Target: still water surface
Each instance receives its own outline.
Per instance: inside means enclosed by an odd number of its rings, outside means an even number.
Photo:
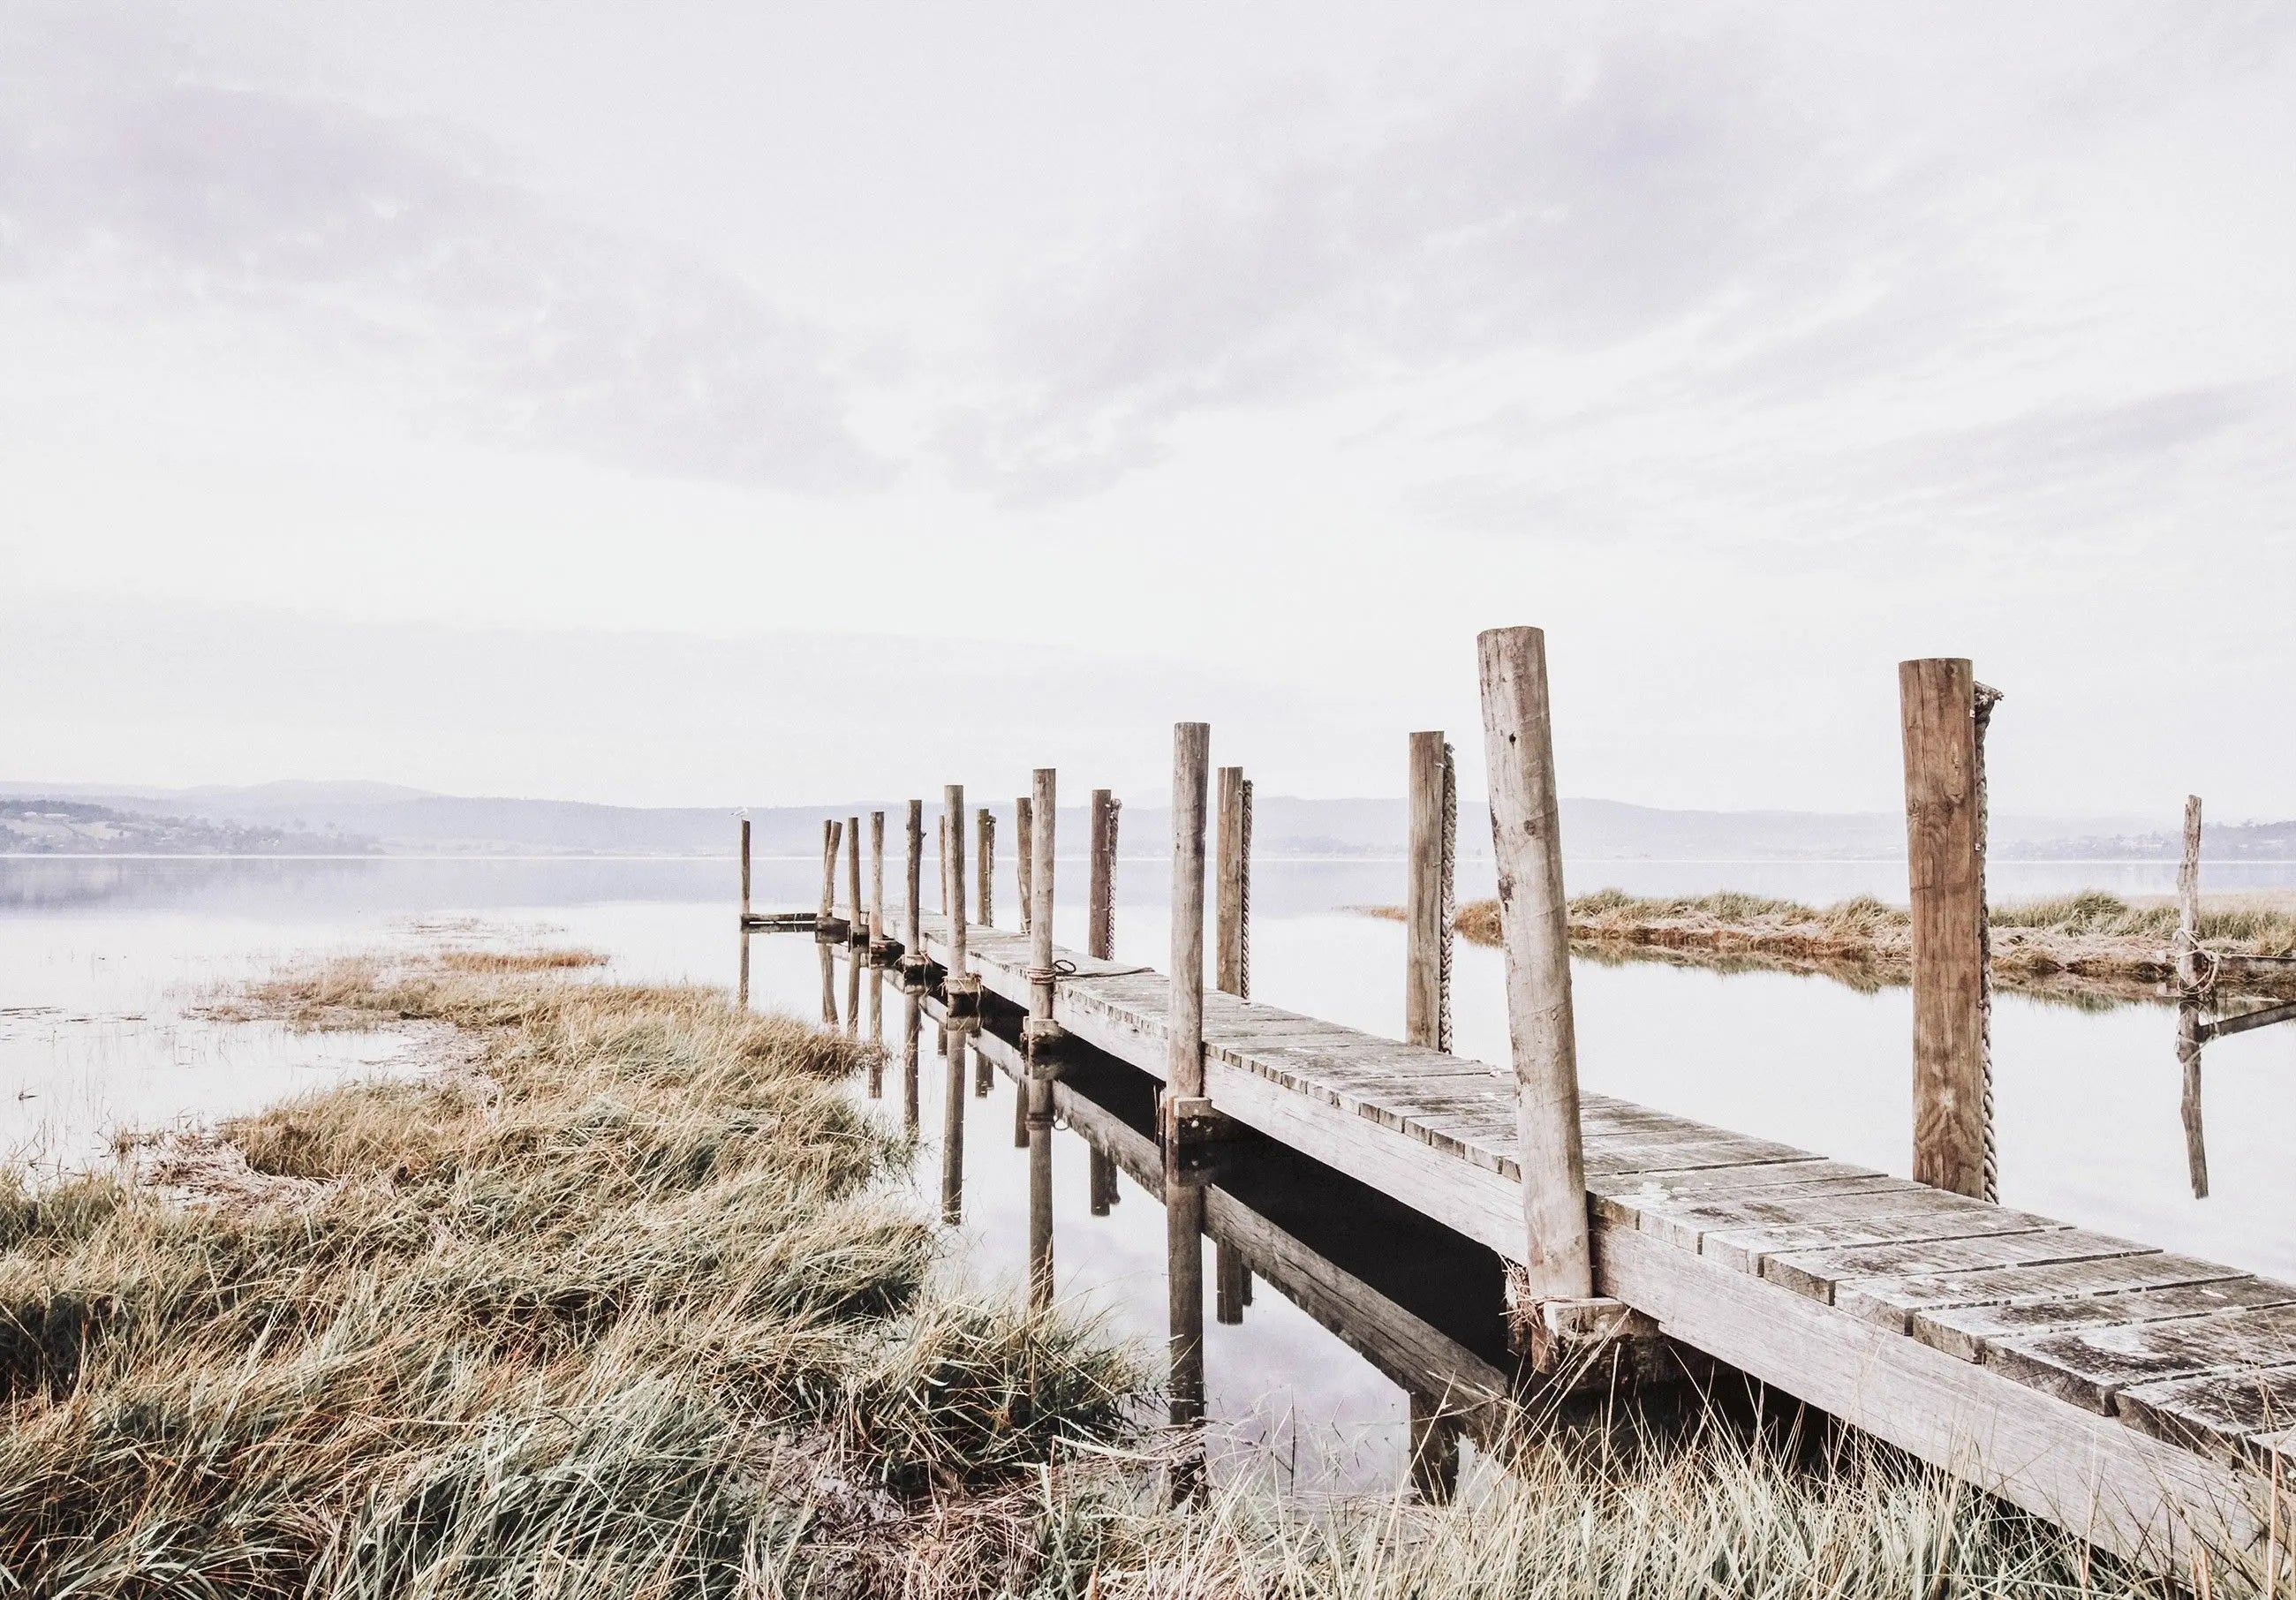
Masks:
[[[99,1161],[114,1132],[226,1114],[350,1076],[410,1070],[414,1052],[392,1035],[304,1035],[193,1014],[217,989],[312,955],[461,940],[578,943],[609,953],[612,977],[732,984],[738,957],[731,863],[657,859],[248,860],[0,858],[0,1152],[49,1170]],[[2004,1202],[2282,1277],[2296,1274],[2296,1025],[2219,1041],[2208,1047],[2204,1103],[2210,1197],[2191,1194],[2170,1011],[2140,1004],[2093,1012],[2003,994],[1993,1022]],[[1902,1174],[1909,1166],[1909,994],[1902,989],[1863,995],[1824,978],[1578,962],[1575,972],[1582,1078],[1588,1087]],[[1261,1284],[1241,1326],[1206,1322],[1207,1401],[1231,1456],[1259,1460],[1305,1486],[1359,1487],[1393,1481],[1405,1446],[1405,1391],[1331,1330]],[[1253,997],[1383,1034],[1400,1030],[1402,930],[1349,909],[1401,898],[1399,862],[1264,862],[1254,868]],[[1104,1312],[1116,1330],[1158,1341],[1165,1330],[1165,1230],[1155,1197],[1125,1178],[1106,1216],[1089,1214],[1086,1145],[1068,1135],[1054,1141],[1058,1292]],[[977,1276],[1018,1285],[1025,1253],[1027,1158],[1013,1142],[1013,1088],[999,1075],[988,1099],[968,1098],[964,1226]],[[1570,863],[1572,887],[1689,893],[1726,886],[1822,901],[1860,891],[1902,897],[1902,867],[1887,863]],[[1488,1061],[1505,1058],[1500,963],[1496,952],[1462,945],[1455,972],[1458,1049]],[[753,1003],[817,1015],[823,984],[810,938],[759,936],[751,941]],[[2096,885],[2126,893],[2165,891],[2167,869],[2148,865],[1996,863],[1997,898]],[[1117,954],[1160,965],[1168,938],[1163,862],[1143,858],[1121,871]],[[758,862],[755,898],[761,907],[808,906],[817,897],[818,862]],[[943,1078],[926,1034],[919,1186],[936,1197]],[[1059,940],[1083,944],[1080,868],[1064,864]],[[2287,886],[2290,868],[2210,868],[2211,888]],[[1473,1342],[1488,1309],[1470,1297],[1425,1311]],[[1397,1236],[1388,1251],[1439,1251],[1442,1241]],[[887,989],[887,1039],[897,1044],[898,994]]]

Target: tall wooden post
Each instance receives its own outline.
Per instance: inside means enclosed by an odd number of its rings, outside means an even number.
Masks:
[[[1052,1161],[1054,1079],[1058,1073],[1061,1030],[1054,1019],[1055,973],[1053,966],[1057,804],[1056,770],[1040,767],[1033,772],[1030,812],[1033,831],[1025,846],[1031,861],[1029,919],[1031,1010],[1025,1030],[1029,1161],[1029,1279],[1031,1305],[1040,1309],[1050,1306],[1054,1289]]]
[[[1543,632],[1531,627],[1484,631],[1478,639],[1489,799],[1505,964],[1510,1038],[1518,1087],[1519,1157],[1528,1236],[1527,1292],[1533,1302],[1590,1298],[1593,1284],[1581,1137],[1567,923]]]
[[[914,964],[922,959],[921,902],[922,832],[922,800],[914,798],[907,802],[906,825],[905,944],[906,959]]]
[[[1110,790],[1093,790],[1088,828],[1090,850],[1088,877],[1087,953],[1097,959],[1112,959],[1113,929],[1119,803]]]
[[[948,865],[949,845],[949,824],[947,814],[939,816],[936,849],[937,873],[940,897],[940,910],[946,915],[949,908],[950,894]]]
[[[868,919],[868,933],[872,948],[882,948],[886,939],[884,901],[885,812],[877,809],[870,815],[871,890]]]
[[[1165,1127],[1168,1170],[1177,1152],[1181,1120],[1207,1114],[1202,1033],[1206,818],[1210,728],[1205,723],[1175,725],[1172,833],[1171,936]]]
[[[1240,766],[1218,768],[1215,988],[1242,998],[1249,996],[1250,842],[1252,787]]]
[[[751,823],[747,816],[740,818],[739,833],[740,874],[739,964],[737,983],[737,1006],[746,1012],[749,1005],[750,966],[751,868]]]
[[[1032,833],[1026,846],[1030,858],[1030,968],[1032,1033],[1044,1031],[1053,1016],[1054,973],[1053,968],[1057,793],[1056,769],[1038,767],[1032,775],[1031,814]]]
[[[836,868],[840,835],[840,825],[832,819],[824,819],[823,826],[823,874],[818,919],[821,932],[827,933],[835,918],[834,900]]]
[[[861,819],[857,815],[848,818],[842,828],[846,837],[847,897],[849,917],[848,934],[848,943],[865,940],[866,923],[861,892]]]
[[[1033,825],[1031,798],[1023,794],[1015,800],[1016,835],[1016,872],[1019,931],[1024,933],[1031,932]]]
[[[969,973],[964,895],[966,871],[963,819],[965,812],[963,784],[949,784],[945,787],[944,833],[946,841],[947,919],[950,957],[947,969],[951,978],[962,979]]]
[[[752,906],[751,889],[752,877],[751,858],[751,821],[745,816],[739,820],[739,840],[741,915],[745,925],[750,916]]]
[[[1980,774],[1974,679],[1969,660],[1932,658],[1902,661],[1899,669],[1906,780],[1914,996],[1914,1177],[1962,1195],[1986,1197],[1985,937],[1980,838]]]
[[[2178,874],[2179,919],[2176,939],[2177,972],[2180,989],[2188,993],[2197,989],[2201,983],[2200,934],[2200,863],[2202,827],[2202,800],[2198,795],[2187,796],[2184,815],[2183,849]]]
[[[996,817],[992,808],[984,806],[977,810],[977,841],[978,922],[982,928],[994,927],[994,884]]]
[[[1441,731],[1412,733],[1408,748],[1408,834],[1406,904],[1406,953],[1405,997],[1406,1042],[1432,1049],[1449,1050],[1451,1042],[1448,978],[1452,927],[1456,795],[1449,748]]]

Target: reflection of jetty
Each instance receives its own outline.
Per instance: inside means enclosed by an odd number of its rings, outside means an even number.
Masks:
[[[1176,729],[1171,959],[1165,971],[1112,957],[1115,802],[1094,794],[1087,951],[1053,944],[1054,775],[1042,768],[1019,818],[1021,931],[994,928],[990,873],[966,874],[968,820],[986,869],[995,832],[952,786],[941,825],[939,915],[922,912],[922,804],[908,804],[906,923],[898,947],[886,935],[882,813],[872,816],[872,892],[863,904],[858,817],[825,831],[820,941],[825,1016],[835,1017],[834,955],[849,956],[848,1019],[863,969],[899,959],[906,1117],[916,1127],[918,1032],[930,1007],[950,1059],[943,1138],[945,1212],[957,1210],[968,1054],[1021,1080],[1016,1135],[1030,1152],[1030,1293],[1050,1299],[1053,1242],[1049,1143],[1056,1115],[1082,1128],[1103,1161],[1160,1186],[1167,1210],[1175,1424],[1202,1418],[1203,1236],[1214,1238],[1218,1314],[1241,1316],[1250,1269],[1306,1307],[1413,1391],[1419,1461],[1440,1484],[1447,1418],[1488,1406],[1510,1374],[1468,1335],[1435,1326],[1365,1271],[1343,1271],[1248,1199],[1222,1155],[1241,1128],[1473,1241],[1512,1281],[1516,1342],[1541,1374],[1628,1355],[1610,1371],[1635,1371],[1659,1337],[1723,1362],[2125,1555],[2181,1571],[2196,1543],[2284,1563],[2278,1457],[2296,1448],[2296,1287],[1995,1205],[1986,1013],[1981,738],[1992,699],[1961,661],[1909,661],[1903,669],[1914,931],[1915,1182],[1578,1089],[1541,639],[1532,629],[1484,635],[1484,707],[1507,960],[1512,1068],[1464,1060],[1447,1049],[1454,784],[1441,735],[1413,735],[1406,1036],[1399,1043],[1249,1000],[1250,788],[1236,767],[1219,770],[1218,828],[1209,827],[1208,730],[1194,723]],[[1103,1057],[1162,1085],[1152,1120],[1111,1116],[1062,1077]],[[1206,900],[1217,908],[1213,986],[1206,988]]]

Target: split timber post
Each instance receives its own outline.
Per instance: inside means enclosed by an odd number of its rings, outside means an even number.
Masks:
[[[1544,636],[1537,628],[1520,627],[1484,631],[1478,639],[1489,803],[1504,947],[1510,1039],[1518,1091],[1518,1151],[1528,1241],[1520,1310],[1536,1370],[1554,1373],[1574,1350],[1593,1350],[1634,1330],[1637,1320],[1621,1302],[1595,1297],[1580,1119],[1567,923]]]
[[[1203,931],[1206,813],[1210,730],[1204,723],[1181,723],[1175,726],[1172,806],[1173,854],[1170,988],[1167,1086],[1161,1107],[1167,1226],[1169,1421],[1190,1436],[1172,1465],[1168,1493],[1175,1503],[1192,1502],[1202,1494],[1204,1479],[1201,1432],[1205,1408],[1202,1242],[1207,1195],[1200,1177],[1183,1165],[1184,1145],[1201,1140],[1213,1121],[1204,1092],[1203,1018]]]
[[[1408,857],[1406,902],[1406,961],[1404,1026],[1406,1042],[1431,1049],[1449,1051],[1452,1040],[1449,985],[1455,890],[1456,775],[1450,750],[1442,732],[1418,732],[1409,735],[1408,788]]]
[[[963,784],[948,784],[945,789],[943,832],[947,845],[945,885],[949,956],[943,984],[947,1030],[953,1034],[969,1033],[978,1023],[980,981],[970,969],[967,940],[966,863],[964,820],[966,812]],[[958,1071],[964,1054],[959,1050],[951,1052],[951,1072]]]
[[[978,900],[977,921],[984,928],[994,927],[994,873],[996,827],[996,819],[992,809],[985,805],[977,811],[977,854]]]
[[[1017,848],[1016,868],[1019,932],[1031,932],[1033,821],[1030,796],[1016,797],[1015,808]]]
[[[1103,961],[1112,958],[1116,856],[1119,803],[1108,789],[1092,791],[1089,827],[1090,855],[1088,878],[1087,954]]]
[[[1914,1177],[1918,1182],[1988,1201],[1996,1195],[1986,1034],[1988,959],[1983,858],[1983,796],[1980,710],[1993,696],[1976,684],[1967,659],[1931,657],[1899,663],[1906,786],[1914,995]]]
[[[1206,815],[1210,730],[1205,723],[1175,725],[1172,827],[1171,936],[1167,1079],[1161,1121],[1168,1171],[1184,1140],[1204,1130],[1212,1111],[1205,1095],[1203,1038],[1203,924],[1206,851]]]
[[[2202,827],[2202,801],[2200,796],[2188,796],[2185,807],[2183,849],[2178,875],[2179,920],[2175,940],[2176,969],[2179,993],[2177,1048],[2181,1077],[2180,1114],[2185,1136],[2189,1179],[2194,1197],[2205,1200],[2210,1191],[2202,1106],[2203,1028],[2201,1014],[2204,986],[2200,939],[2200,859]]]
[[[1030,812],[1033,830],[1024,847],[1030,859],[1030,1013],[1024,1028],[1029,1189],[1029,1273],[1031,1307],[1040,1309],[1051,1305],[1054,1289],[1054,1248],[1052,1161],[1054,1080],[1059,1074],[1063,1029],[1053,1019],[1057,973],[1053,964],[1057,799],[1056,769],[1040,767],[1033,772]]]
[[[1223,767],[1218,774],[1217,934],[1216,989],[1240,997],[1249,997],[1250,862],[1252,787],[1241,767]]]

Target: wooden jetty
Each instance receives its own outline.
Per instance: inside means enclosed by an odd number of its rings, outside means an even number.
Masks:
[[[1169,1218],[1175,1421],[1201,1413],[1201,1235],[1207,1231],[1297,1298],[1359,1294],[1374,1309],[1369,1355],[1387,1371],[1451,1371],[1462,1393],[1489,1395],[1496,1369],[1382,1307],[1369,1285],[1319,1278],[1191,1165],[1190,1157],[1239,1124],[1488,1248],[1514,1276],[1520,1329],[1541,1366],[1627,1336],[1661,1336],[1735,1368],[2125,1556],[2180,1572],[2201,1545],[2285,1563],[2281,1457],[2296,1453],[2296,1286],[1995,1204],[1982,926],[1982,731],[1992,697],[1961,662],[1908,663],[1903,676],[1915,944],[1916,1182],[1578,1088],[1542,641],[1530,628],[1483,636],[1483,698],[1507,961],[1512,1067],[1491,1066],[1448,1053],[1447,963],[1426,940],[1447,936],[1449,757],[1438,734],[1414,740],[1411,1042],[1377,1037],[1244,997],[1250,790],[1236,768],[1221,773],[1218,988],[1203,983],[1209,741],[1201,724],[1175,730],[1173,960],[1166,970],[1111,956],[1102,795],[1095,795],[1090,952],[1052,943],[1054,775],[1039,770],[1017,855],[1027,874],[1021,933],[967,923],[962,827],[947,829],[941,915],[919,911],[920,806],[911,801],[904,990],[942,1017],[955,1083],[968,1047],[1025,1085],[1020,1136],[1031,1153],[1031,1294],[1050,1295],[1049,1131],[1055,1114],[1095,1115],[1058,1083],[1072,1040],[1162,1083],[1156,1135],[1102,1126],[1095,1147],[1162,1189]],[[819,925],[834,923],[835,827],[830,829]],[[981,1026],[996,1005],[1026,1018],[1015,1044]],[[1440,876],[1420,881],[1435,839],[1444,840]],[[1224,1255],[1220,1301],[1234,1299]]]

